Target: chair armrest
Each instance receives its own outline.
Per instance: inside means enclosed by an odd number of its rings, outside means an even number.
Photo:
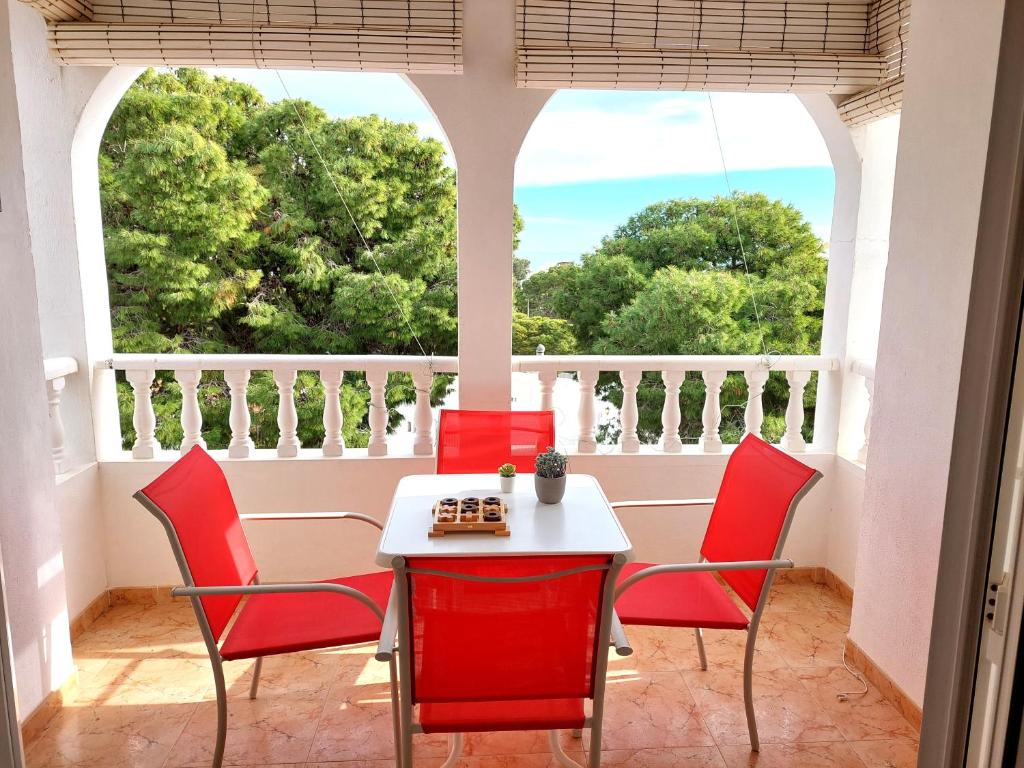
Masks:
[[[389,599],[382,623],[382,629],[375,658],[379,661],[391,661],[398,644],[397,638],[398,624],[397,589],[393,587]]]
[[[713,506],[715,502],[715,498],[700,498],[698,499],[664,500],[631,500],[611,502],[612,509],[638,508],[659,507]]]
[[[628,656],[632,655],[633,651],[617,613],[613,610],[612,614],[611,629],[611,645],[615,647],[617,655],[622,656]]]
[[[368,608],[383,622],[384,615],[379,606],[369,596],[357,589],[339,584],[319,582],[298,582],[294,583],[270,583],[228,586],[181,586],[172,588],[171,593],[173,597],[195,597],[233,595],[248,595],[323,592],[329,592],[350,597],[362,603]]]
[[[375,518],[366,514],[355,512],[314,512],[312,513],[268,513],[240,514],[239,518],[243,521],[277,521],[300,520],[318,520],[351,519],[365,522],[383,531],[383,524]]]
[[[615,596],[617,600],[626,590],[642,580],[656,575],[669,573],[709,572],[736,570],[772,570],[780,568],[791,568],[795,566],[792,560],[784,559],[772,560],[709,562],[657,565],[646,568],[633,574],[618,585]]]

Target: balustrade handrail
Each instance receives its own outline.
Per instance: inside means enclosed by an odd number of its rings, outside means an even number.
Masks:
[[[851,371],[869,381],[874,381],[875,377],[875,362],[859,359],[854,359],[850,364]]]
[[[458,373],[458,358],[453,356],[428,357],[405,355],[300,355],[278,354],[154,354],[120,353],[98,363],[100,367],[118,370],[142,369],[194,371],[255,370],[261,371],[292,370],[312,371],[319,370],[413,372],[428,368],[438,373]]]
[[[44,375],[47,392],[52,460],[55,472],[60,475],[65,469],[65,432],[60,407],[60,403],[63,391],[66,385],[66,377],[78,373],[78,364],[76,359],[72,357],[55,357],[44,359]]]
[[[521,372],[558,371],[574,371],[582,369],[596,369],[604,371],[638,371],[735,372],[761,370],[796,371],[832,371],[838,368],[839,363],[837,358],[825,356],[796,355],[729,355],[535,355],[531,356],[513,356],[513,370]]]

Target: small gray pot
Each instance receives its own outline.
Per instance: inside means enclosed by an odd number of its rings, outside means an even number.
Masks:
[[[535,489],[538,500],[543,503],[548,504],[556,504],[560,502],[564,496],[566,481],[566,474],[556,478],[549,478],[535,475]]]

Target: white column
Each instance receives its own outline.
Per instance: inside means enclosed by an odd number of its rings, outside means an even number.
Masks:
[[[662,371],[662,379],[665,386],[665,399],[662,416],[662,434],[659,448],[665,453],[679,453],[682,449],[682,444],[679,434],[681,418],[679,399],[680,388],[685,376],[685,371],[667,371]]]
[[[726,377],[726,371],[702,371],[702,378],[705,384],[705,401],[702,416],[703,431],[699,443],[701,450],[707,453],[717,453],[722,451],[722,442],[720,436],[721,408],[720,401],[720,391]]]
[[[185,454],[193,447],[197,445],[205,449],[206,445],[201,433],[202,425],[202,416],[198,400],[198,386],[201,380],[202,371],[196,370],[177,370],[175,376],[181,388],[182,398],[181,423],[183,431],[183,437],[180,448],[181,454]]]
[[[789,387],[789,398],[785,416],[786,428],[781,443],[782,447],[791,452],[801,452],[805,450],[806,444],[802,434],[802,427],[804,419],[804,407],[803,402],[804,390],[811,376],[811,371],[787,371],[786,376]]]
[[[595,421],[595,388],[599,372],[595,370],[582,370],[578,372],[580,400],[578,414],[579,436],[577,449],[579,453],[592,453],[596,452]]]
[[[387,455],[388,449],[386,438],[386,434],[388,422],[388,410],[385,397],[388,373],[384,371],[367,371],[366,376],[367,382],[370,392],[370,400],[368,418],[370,429],[370,436],[368,444],[368,456],[382,456]]]
[[[325,435],[322,445],[323,456],[334,457],[343,455],[344,447],[344,441],[342,432],[343,422],[343,415],[340,404],[340,393],[344,371],[336,369],[324,369],[319,372],[324,391],[324,407],[323,420]]]
[[[863,443],[858,452],[857,458],[860,463],[865,464],[867,456],[870,439],[874,380],[870,378],[864,377],[863,382],[867,395],[867,410],[864,418],[863,433]]]
[[[231,430],[231,439],[229,445],[228,452],[229,458],[248,458],[254,449],[254,444],[250,436],[250,426],[251,422],[247,401],[247,390],[250,374],[249,370],[225,370],[224,375],[225,380],[229,387],[231,400],[229,419]]]
[[[553,391],[557,376],[557,372],[552,370],[542,370],[538,372],[538,377],[540,389],[541,410],[553,410]]]
[[[639,371],[620,371],[620,378],[623,388],[623,405],[620,414],[622,430],[619,443],[623,453],[639,453],[640,443],[637,431],[638,422],[637,389],[643,373]]]
[[[513,311],[512,272],[514,167],[520,146],[535,117],[552,92],[515,87],[516,11],[514,0],[489,0],[463,4],[463,74],[457,77],[446,75],[412,75],[409,79],[428,102],[450,142],[458,168],[458,229],[459,403],[463,409],[509,409],[511,402],[511,330]]]
[[[430,397],[433,380],[433,373],[428,368],[413,373],[414,386],[416,391],[414,452],[415,455],[431,455],[433,451],[433,435],[432,430],[433,420],[430,402]]]
[[[769,371],[761,369],[744,372],[748,388],[748,398],[744,414],[745,426],[744,437],[750,433],[761,438],[761,433],[763,418],[763,405],[762,398],[765,385],[768,379]]]
[[[133,424],[136,433],[136,437],[132,451],[133,458],[140,459],[153,459],[157,443],[155,437],[155,430],[156,422],[151,397],[151,387],[156,372],[150,368],[142,370],[126,370],[126,377],[134,392],[134,401]]]
[[[297,433],[298,421],[294,398],[294,387],[298,371],[292,370],[278,370],[273,371],[274,380],[278,390],[279,397],[277,422],[279,427],[279,439],[277,445],[277,454],[281,457],[296,457],[301,446]]]
[[[59,474],[64,471],[65,444],[65,433],[60,408],[60,399],[66,384],[65,377],[61,376],[46,381],[49,411],[49,422],[53,464],[55,472]]]

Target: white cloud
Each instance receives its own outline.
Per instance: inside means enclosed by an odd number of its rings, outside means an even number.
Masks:
[[[656,99],[624,99],[623,107],[614,107],[614,98],[604,98],[565,107],[558,106],[559,93],[537,118],[522,146],[516,166],[516,184],[525,187],[614,179],[639,178],[666,175],[721,172],[721,161],[707,98],[704,94],[675,94]],[[795,167],[831,166],[827,149],[812,119],[794,95],[749,94],[715,94],[714,105],[728,169],[732,171]]]

